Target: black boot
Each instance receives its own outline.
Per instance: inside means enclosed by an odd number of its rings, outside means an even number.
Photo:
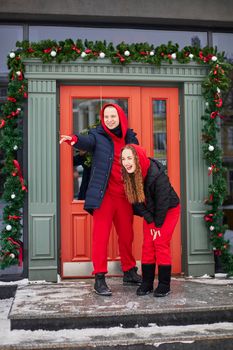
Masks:
[[[154,296],[157,297],[164,297],[170,293],[170,289],[171,273],[171,265],[159,265],[158,268],[158,285],[154,292]]]
[[[109,288],[106,283],[105,278],[105,274],[103,273],[99,273],[95,275],[95,279],[94,290],[96,294],[104,296],[111,296],[112,294],[111,290]]]
[[[143,296],[153,292],[153,288],[155,273],[155,264],[142,264],[142,282],[141,286],[137,289],[136,294],[139,296]]]
[[[142,277],[139,275],[137,273],[138,268],[135,266],[129,270],[124,272],[123,280],[123,284],[126,285],[140,285],[142,282]]]

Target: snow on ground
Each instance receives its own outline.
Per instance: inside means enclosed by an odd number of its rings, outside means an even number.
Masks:
[[[212,276],[204,275],[199,277],[195,277],[189,276],[191,277],[187,277],[183,280],[189,280],[187,281],[193,282],[205,284],[214,285],[233,285],[233,279],[232,277],[228,278],[226,278],[226,274],[222,273],[218,273],[220,274],[215,274],[215,278],[211,277]],[[179,278],[176,280],[180,280]]]

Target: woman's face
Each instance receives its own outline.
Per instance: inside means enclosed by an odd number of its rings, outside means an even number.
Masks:
[[[116,128],[119,124],[120,123],[118,114],[116,108],[109,106],[104,109],[104,122],[108,129],[111,129],[109,130]]]
[[[133,152],[129,149],[124,149],[122,152],[121,159],[123,167],[125,168],[127,172],[131,174],[135,172],[136,168],[135,158],[134,157]]]

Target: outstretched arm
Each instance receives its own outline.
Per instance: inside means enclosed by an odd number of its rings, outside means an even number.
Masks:
[[[95,142],[96,142],[95,138],[93,134],[84,135],[80,134],[77,135],[61,135],[60,143],[61,145],[64,141],[65,142],[72,146],[74,145],[77,149],[81,149],[92,153],[95,147]]]

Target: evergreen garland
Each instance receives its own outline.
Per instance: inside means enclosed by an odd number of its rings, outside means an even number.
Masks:
[[[1,247],[0,260],[2,268],[22,263],[22,244],[21,240],[22,230],[21,220],[24,197],[27,190],[24,181],[19,164],[16,159],[18,150],[22,145],[22,130],[23,104],[27,98],[27,82],[24,76],[24,68],[23,59],[30,58],[39,58],[45,63],[54,62],[58,63],[72,61],[80,58],[86,61],[107,58],[114,64],[129,64],[134,61],[159,66],[163,61],[171,64],[175,61],[186,64],[192,61],[209,66],[209,72],[203,83],[203,96],[206,102],[205,112],[202,118],[204,122],[203,131],[203,155],[206,160],[208,175],[213,177],[212,183],[209,187],[209,197],[204,202],[209,206],[204,218],[210,234],[210,239],[213,246],[214,254],[221,256],[225,270],[229,275],[233,275],[233,257],[229,250],[229,242],[224,239],[224,234],[226,227],[222,222],[223,214],[221,207],[226,195],[226,181],[224,176],[225,170],[222,165],[222,152],[218,143],[218,136],[220,125],[223,93],[228,91],[230,85],[229,72],[232,68],[231,64],[227,63],[224,57],[224,53],[217,52],[217,48],[207,47],[202,49],[197,46],[186,46],[180,51],[178,44],[169,43],[156,47],[147,43],[128,44],[123,42],[116,46],[111,43],[108,44],[104,41],[87,41],[67,39],[59,42],[48,40],[35,43],[26,41],[16,43],[17,49],[8,55],[9,80],[7,102],[2,106],[0,114],[0,127],[1,131],[0,148],[4,151],[5,159],[4,173],[6,174],[3,197],[6,203],[3,215],[4,227],[1,233],[0,242]]]

